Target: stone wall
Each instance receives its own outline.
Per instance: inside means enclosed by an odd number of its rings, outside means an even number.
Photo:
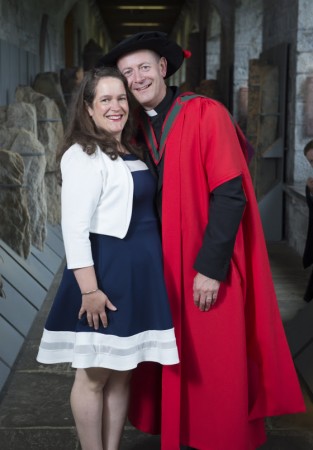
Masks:
[[[52,3],[47,0],[33,0],[30,2],[26,0],[14,1],[0,0],[0,8],[1,12],[0,19],[0,38],[34,54],[38,54],[39,50],[39,46],[41,23],[43,14],[48,14],[47,33],[47,56],[45,69],[50,70],[63,66],[63,47],[62,43],[63,37],[63,30],[62,23],[64,16],[75,2],[75,0],[56,0]]]
[[[309,0],[240,0],[234,2],[228,0],[198,0],[201,7],[200,28],[208,33],[207,46],[207,61],[209,66],[211,57],[212,65],[207,71],[207,78],[217,78],[219,86],[223,94],[223,101],[233,113],[244,129],[246,124],[247,100],[250,96],[247,90],[249,61],[259,58],[262,53],[266,53],[282,44],[289,44],[288,72],[284,74],[288,82],[286,110],[286,122],[283,179],[285,186],[298,186],[290,189],[286,195],[284,224],[285,232],[284,238],[298,251],[302,251],[306,232],[307,212],[304,196],[305,179],[313,173],[303,155],[303,147],[312,137],[307,131],[307,117],[313,115],[313,107],[308,104],[309,95],[313,96],[308,90],[309,82],[313,87],[313,2]],[[214,17],[220,18],[220,25],[215,29],[218,24]]]
[[[296,33],[297,29],[298,4],[298,0],[263,0],[264,15],[263,26],[263,49],[269,49],[283,42],[290,42],[295,44]]]
[[[286,188],[285,201],[286,202],[285,207],[286,211],[285,220],[286,235],[288,236],[288,244],[292,247],[302,256],[304,249],[307,232],[308,224],[308,209],[303,197],[303,185],[296,185],[296,187],[290,188]]]
[[[59,109],[54,101],[28,87],[19,87],[16,92],[16,102],[0,108],[0,157],[1,161],[0,182],[0,208],[1,212],[0,237],[14,250],[24,258],[28,257],[31,244],[40,250],[43,250],[46,238],[46,231],[47,221],[52,224],[59,224],[61,219],[60,204],[60,187],[58,183],[58,168],[56,160],[56,153],[63,135],[63,128]]]
[[[295,112],[293,107],[295,100],[296,63],[297,31],[298,0],[278,0],[274,2],[271,0],[264,0],[263,40],[263,50],[268,50],[283,43],[290,43],[289,58],[288,89],[288,100],[287,131],[287,148],[285,165],[286,167],[286,183],[292,179],[294,147],[294,140]]]
[[[234,53],[234,25],[235,3],[229,0],[225,1],[221,0],[199,0],[200,8],[200,28],[207,31],[208,35],[202,37],[205,39],[209,38],[209,48],[211,45],[212,55],[214,62],[216,75],[222,95],[222,101],[232,112],[233,100],[233,75]],[[220,38],[210,21],[213,13],[215,17],[220,17],[221,24],[220,43],[215,40]],[[210,54],[206,55],[207,64],[210,65]],[[220,53],[219,67],[217,68],[216,59]],[[214,76],[209,71],[209,77]],[[210,42],[210,38],[212,38],[213,42]]]
[[[308,135],[306,128],[306,110],[308,98],[308,94],[307,90],[309,85],[309,81],[313,74],[313,2],[309,0],[299,0],[298,30],[297,47],[296,46],[297,56],[295,78],[295,99],[294,103],[296,120],[294,126],[295,133],[294,142],[294,148],[295,150],[293,172],[289,179],[296,183],[303,182],[309,176],[313,176],[312,169],[307,162],[303,155],[303,149],[305,145],[309,140],[313,139],[313,135]]]
[[[245,128],[246,116],[247,112],[246,107],[247,98],[242,97],[247,93],[244,88],[248,88],[249,64],[249,60],[254,59],[258,59],[262,49],[263,6],[262,0],[241,0],[236,8],[235,17],[235,39],[234,62],[234,91],[233,114],[244,130]]]
[[[209,12],[207,27],[206,46],[206,80],[217,80],[218,72],[220,68],[221,52],[221,41],[222,27],[221,18],[216,8],[212,8]]]
[[[287,150],[285,160],[285,183],[288,187],[286,196],[285,213],[285,236],[289,244],[301,254],[304,246],[308,216],[304,195],[305,180],[310,174],[312,177],[312,171],[305,159],[303,153],[303,147],[312,137],[306,135],[306,120],[305,115],[307,96],[306,90],[308,77],[313,74],[313,2],[309,0],[281,0],[274,2],[270,0],[264,0],[264,24],[263,45],[266,50],[282,42],[290,42],[290,52],[288,82],[288,110],[287,135]]]
[[[0,0],[0,122],[1,126],[0,147],[2,157],[0,202],[1,216],[6,218],[2,222],[0,237],[6,242],[20,255],[27,258],[32,244],[42,251],[45,242],[47,221],[52,224],[60,223],[60,187],[58,183],[55,156],[63,131],[66,115],[66,109],[58,80],[59,71],[65,65],[65,53],[64,30],[67,17],[70,13],[73,23],[73,62],[78,63],[82,61],[77,40],[79,35],[81,49],[92,38],[103,44],[109,43],[105,27],[99,16],[96,3],[88,0],[56,0],[52,2],[48,0],[26,0],[14,1]],[[14,183],[17,167],[19,167],[23,182]],[[21,154],[21,164],[18,166],[17,160],[12,153]],[[47,92],[47,79],[55,90]],[[21,183],[21,187],[4,187],[8,185]],[[15,209],[15,215],[11,205],[18,205]],[[18,228],[11,226],[14,222]]]
[[[88,0],[56,0],[52,2],[48,0],[26,0],[14,1],[0,0],[0,106],[13,102],[16,87],[20,85],[32,86],[38,73],[59,74],[67,63],[65,56],[65,46],[68,41],[65,37],[64,29],[66,28],[67,16],[71,16],[72,26],[67,34],[71,33],[71,40],[73,44],[71,48],[73,66],[82,66],[84,48],[91,39],[102,45],[103,51],[107,48],[110,42],[105,26],[100,18],[96,3]],[[65,113],[64,108],[61,112],[63,120]]]

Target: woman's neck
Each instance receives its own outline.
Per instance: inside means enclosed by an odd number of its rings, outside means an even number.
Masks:
[[[118,144],[118,150],[120,154],[128,154],[130,153],[124,145],[120,142]]]

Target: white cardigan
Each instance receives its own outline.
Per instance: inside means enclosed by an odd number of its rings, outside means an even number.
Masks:
[[[61,160],[62,184],[62,193],[61,197],[62,209],[62,230],[68,269],[92,266],[93,262],[89,237],[89,232],[108,235],[123,239],[127,233],[132,213],[133,191],[133,179],[130,171],[120,156],[114,161],[97,147],[95,154],[87,155],[79,144],[75,144],[66,151]]]

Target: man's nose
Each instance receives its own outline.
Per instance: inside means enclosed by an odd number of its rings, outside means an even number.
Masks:
[[[141,72],[139,71],[141,70],[134,70],[133,75],[133,81],[136,82],[141,82],[143,79],[144,78]]]

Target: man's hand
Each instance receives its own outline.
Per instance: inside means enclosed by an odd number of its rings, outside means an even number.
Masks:
[[[208,311],[215,304],[217,297],[220,284],[221,283],[217,280],[212,279],[201,274],[198,272],[194,279],[193,288],[193,296],[195,305],[202,311]]]

